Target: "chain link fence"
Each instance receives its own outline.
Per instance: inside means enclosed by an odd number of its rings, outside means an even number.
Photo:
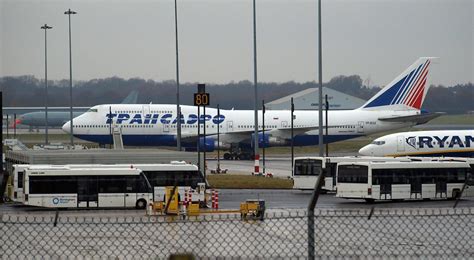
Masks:
[[[307,212],[276,211],[267,213],[264,220],[241,220],[240,215],[209,215],[186,219],[160,216],[144,217],[80,217],[54,216],[2,215],[0,225],[0,255],[5,259],[46,258],[80,258],[91,259],[102,258],[125,259],[165,259],[175,254],[190,253],[199,259],[206,258],[241,258],[245,259],[264,258],[270,259],[307,258],[308,254]],[[446,209],[408,209],[342,210],[326,209],[316,210],[314,242],[316,258],[338,258],[342,257],[367,258],[397,257],[410,258],[474,258],[474,208]]]

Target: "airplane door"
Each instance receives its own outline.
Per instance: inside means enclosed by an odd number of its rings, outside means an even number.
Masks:
[[[363,121],[359,121],[357,127],[357,133],[364,133],[364,123]]]
[[[164,133],[168,133],[170,129],[170,124],[164,124],[163,122],[162,126],[163,124],[163,131]]]
[[[397,136],[397,151],[399,152],[403,152],[405,151],[405,147],[404,136]]]
[[[282,129],[283,128],[287,128],[288,126],[288,122],[286,121],[282,121],[281,124]]]
[[[145,118],[145,115],[150,114],[150,105],[143,105],[142,109],[143,117],[141,118]]]
[[[232,132],[233,130],[233,121],[227,121],[227,132]]]

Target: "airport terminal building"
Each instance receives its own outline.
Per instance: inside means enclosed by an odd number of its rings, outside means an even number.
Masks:
[[[295,109],[300,110],[317,110],[319,105],[318,102],[319,99],[318,94],[318,88],[309,88],[304,90],[276,100],[270,102],[265,104],[266,109],[275,110],[287,110],[291,108],[291,97],[293,97],[294,101]],[[325,105],[324,103],[325,95],[328,95],[329,110],[343,110],[354,109],[359,107],[363,105],[366,101],[362,99],[352,96],[346,94],[329,88],[323,87],[323,109]]]

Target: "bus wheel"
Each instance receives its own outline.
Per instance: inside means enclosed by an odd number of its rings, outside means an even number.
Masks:
[[[136,208],[139,209],[145,209],[146,205],[146,201],[143,199],[139,199],[136,203]]]
[[[373,199],[368,198],[364,200],[368,203],[374,203],[375,200]]]
[[[224,153],[224,157],[223,155],[224,159],[225,160],[231,160],[231,156],[230,153]]]

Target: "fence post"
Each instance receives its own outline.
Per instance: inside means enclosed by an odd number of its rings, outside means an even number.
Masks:
[[[59,214],[59,209],[56,209],[54,222],[53,226],[56,227],[57,225]]]
[[[307,216],[308,220],[308,259],[313,260],[315,259],[315,233],[314,210],[324,181],[325,175],[325,170],[323,167],[321,170],[320,176],[319,176],[315,185],[310,202],[308,206],[308,212]]]

